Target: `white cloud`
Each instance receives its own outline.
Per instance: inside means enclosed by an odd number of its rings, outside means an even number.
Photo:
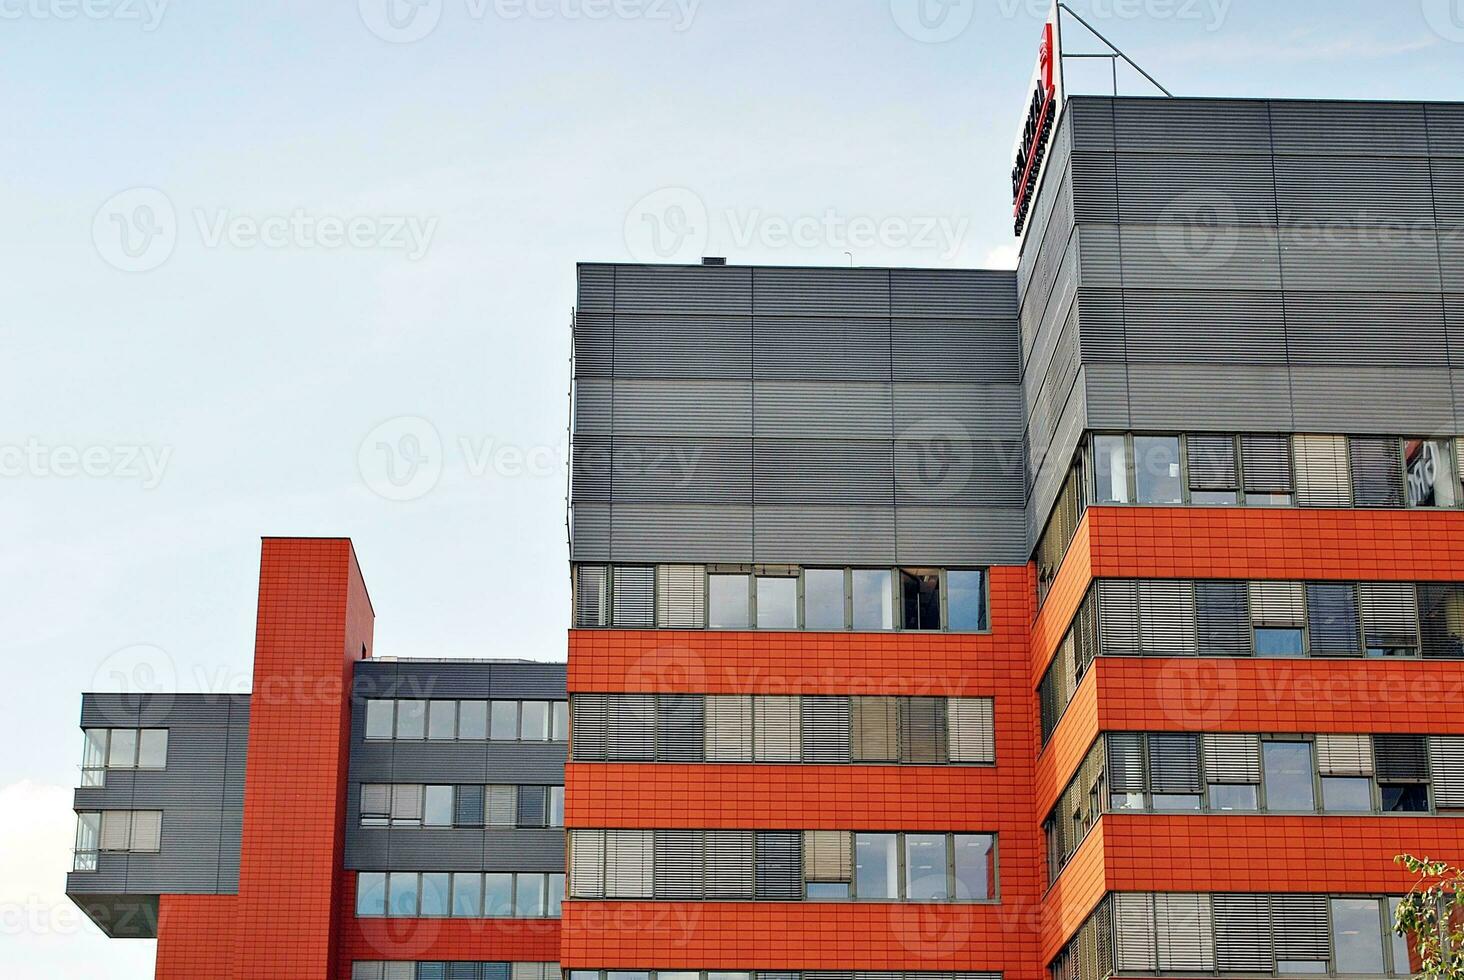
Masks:
[[[1017,243],[1008,243],[993,247],[986,252],[980,266],[981,268],[994,269],[1013,270],[1017,268],[1020,255],[1020,251]]]

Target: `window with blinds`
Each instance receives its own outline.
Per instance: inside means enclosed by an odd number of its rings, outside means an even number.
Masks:
[[[1298,505],[1305,507],[1332,507],[1343,508],[1352,506],[1351,481],[1347,437],[1335,435],[1296,435],[1293,439]]]
[[[1322,582],[1306,584],[1306,596],[1309,649],[1312,656],[1353,656],[1362,654],[1357,589],[1353,583]]]
[[[559,963],[522,962],[415,961],[355,961],[352,965],[351,980],[560,980],[561,973]]]
[[[706,588],[704,567],[689,565],[662,565],[656,567],[656,593],[655,597],[656,625],[663,628],[703,628],[706,624]]]
[[[1239,459],[1236,437],[1232,435],[1190,434],[1185,441],[1190,503],[1197,505],[1217,505],[1234,504],[1239,501],[1240,480]]]
[[[1365,646],[1370,654],[1389,656],[1409,656],[1417,653],[1420,645],[1417,588],[1411,583],[1362,583],[1357,586]]]
[[[1402,459],[1402,444],[1400,439],[1389,437],[1351,438],[1349,444],[1353,503],[1356,507],[1377,508],[1402,508],[1405,504],[1405,483]]]
[[[1242,435],[1240,439],[1243,481],[1246,503],[1258,505],[1286,505],[1292,502],[1295,491],[1295,485],[1290,437],[1283,435]]]

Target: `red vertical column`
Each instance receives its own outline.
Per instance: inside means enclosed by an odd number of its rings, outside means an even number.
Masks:
[[[279,980],[288,976],[326,980],[334,976],[337,898],[340,891],[350,719],[350,682],[353,663],[370,655],[374,615],[349,539],[264,539],[262,551],[233,969],[234,980]]]

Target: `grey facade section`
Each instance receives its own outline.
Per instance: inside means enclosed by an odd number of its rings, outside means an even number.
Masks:
[[[73,804],[76,811],[162,810],[161,843],[157,853],[99,853],[95,872],[71,872],[67,879],[67,894],[110,935],[151,935],[148,909],[155,921],[156,896],[163,894],[237,894],[244,780],[249,726],[248,696],[84,694],[80,728],[167,728],[168,736],[166,767],[160,770],[107,770],[104,786],[77,788]]]
[[[1427,434],[1457,432],[1463,320],[1457,288],[1464,274],[1459,177],[1464,170],[1464,121],[1456,106],[1392,103],[1074,97],[1068,102],[1036,202],[1018,273],[1026,434],[1030,451],[1029,542],[1040,533],[1083,429]]]
[[[350,761],[346,802],[345,868],[357,871],[411,870],[422,871],[527,871],[562,872],[566,861],[563,829],[430,829],[364,828],[359,825],[362,783],[445,785],[563,785],[567,743],[523,742],[369,741],[365,740],[365,702],[370,699],[443,699],[448,700],[567,699],[565,664],[508,662],[367,661],[356,664],[353,679]]]
[[[1011,273],[945,270],[606,265],[580,265],[576,316],[572,499],[572,561],[612,562],[988,564],[1026,560],[1024,451],[1015,278]]]

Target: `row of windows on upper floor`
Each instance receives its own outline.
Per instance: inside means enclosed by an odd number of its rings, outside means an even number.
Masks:
[[[678,628],[682,629],[861,631],[913,630],[921,631],[982,632],[989,630],[986,572],[981,569],[900,568],[822,568],[780,565],[702,565],[616,566],[575,565],[574,622],[577,628],[613,627],[623,629]]]
[[[1296,434],[1095,434],[1082,443],[1036,547],[1039,600],[1043,602],[1088,505],[1296,506],[1320,508],[1456,508],[1463,505],[1464,439]]]
[[[1464,737],[1381,734],[1266,735],[1238,733],[1108,733],[1101,735],[1045,821],[1049,878],[1054,882],[1102,813],[1130,812],[1199,813],[1450,814],[1464,816]]]
[[[360,795],[360,825],[364,828],[433,829],[536,828],[564,826],[564,785],[466,785],[362,784]]]
[[[84,735],[81,786],[85,788],[104,787],[108,770],[162,770],[167,765],[168,730],[164,728],[85,728]]]
[[[519,872],[429,872],[407,871],[363,872],[357,874],[356,916],[364,918],[378,917],[401,918],[560,918],[566,875],[559,873]]]
[[[576,970],[566,971],[566,980],[856,980],[922,980],[1002,980],[1003,973],[995,972],[905,971],[873,971],[861,970],[856,973],[848,971],[726,971],[668,970]]]
[[[351,980],[563,980],[560,965],[556,962],[528,962],[410,961],[355,961],[352,965]]]
[[[365,736],[366,740],[449,741],[564,742],[568,737],[568,703],[563,700],[480,700],[372,699],[365,701]]]
[[[1391,929],[1400,899],[1395,897],[1304,894],[1247,894],[1131,893],[1111,893],[1049,966],[1050,980],[1104,980],[1111,976],[1325,976],[1370,977],[1409,976],[1414,973],[1408,943]]]
[[[995,762],[994,700],[987,698],[876,696],[779,696],[667,694],[575,694],[571,700],[574,722],[572,757],[576,762],[621,761],[846,764],[991,764]]]
[[[997,900],[997,837],[993,834],[906,832],[687,830],[572,830],[569,834],[570,897],[604,899],[818,901],[991,902]]]
[[[1169,580],[1103,579],[1092,583],[1038,688],[1042,739],[1045,745],[1096,656],[1341,657],[1385,657],[1464,658],[1464,583],[1379,583],[1207,580]]]
[[[158,853],[160,849],[163,813],[157,810],[78,811],[74,850],[73,871],[88,872],[97,870],[99,853]]]

